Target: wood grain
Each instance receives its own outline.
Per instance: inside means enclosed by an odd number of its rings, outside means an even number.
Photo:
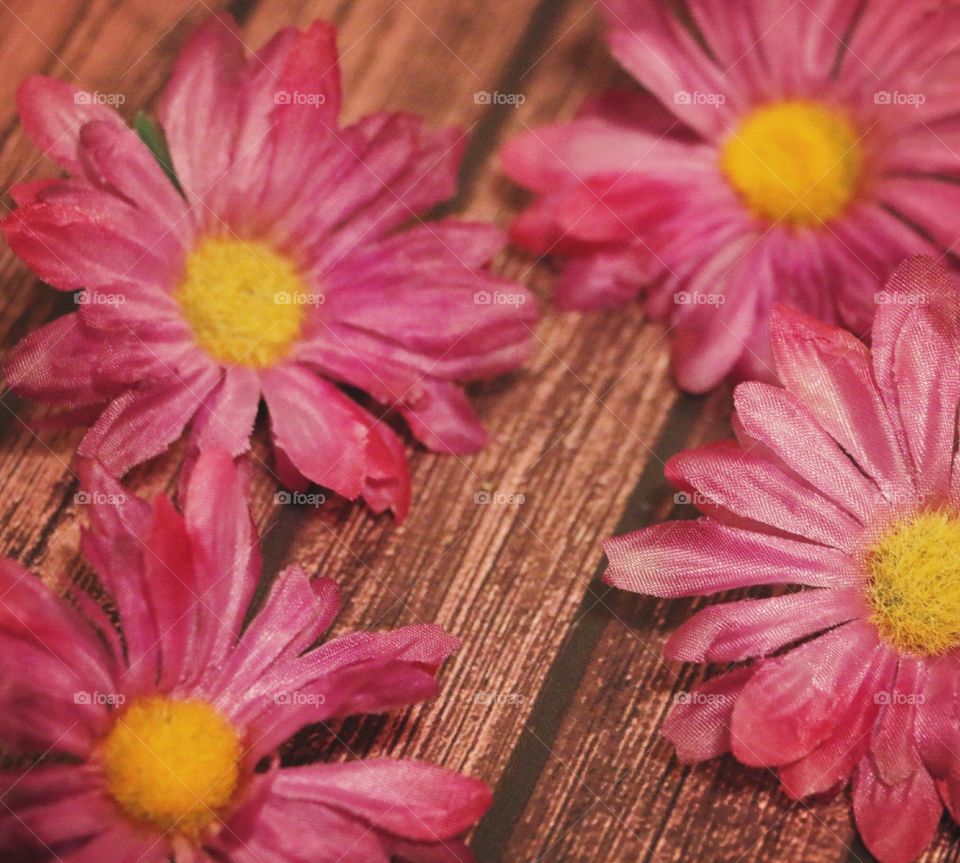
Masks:
[[[392,717],[359,718],[302,733],[288,752],[293,760],[372,753],[422,757],[481,777],[497,789],[494,808],[472,837],[480,862],[551,860],[843,861],[869,859],[853,839],[846,798],[795,805],[780,795],[771,776],[722,760],[695,769],[679,766],[657,730],[675,692],[692,686],[697,669],[665,665],[658,657],[663,636],[688,614],[694,603],[661,603],[612,591],[600,585],[602,538],[668,515],[673,494],[662,481],[663,460],[694,441],[727,436],[728,391],[703,399],[678,398],[669,377],[664,331],[631,307],[604,314],[558,316],[548,308],[551,267],[510,252],[497,265],[502,272],[529,284],[546,305],[534,359],[522,372],[471,390],[492,439],[486,451],[470,458],[438,457],[408,443],[415,494],[413,510],[403,526],[336,499],[314,510],[275,505],[269,467],[256,465],[252,504],[263,534],[269,573],[292,560],[343,585],[344,607],[335,632],[427,621],[441,623],[464,640],[463,648],[443,673],[444,693],[435,702]],[[227,8],[239,17],[248,45],[258,46],[278,27],[325,16],[339,25],[348,118],[383,109],[420,112],[434,126],[458,124],[471,136],[457,197],[439,211],[506,224],[525,199],[497,171],[496,150],[506,137],[531,125],[571,115],[586,95],[622,78],[606,54],[595,4],[580,0],[394,0],[189,2],[0,0],[0,51],[6,66],[0,85],[0,187],[50,173],[17,124],[13,95],[18,81],[32,73],[52,74],[125,97],[124,114],[153,103],[188,32],[210,12]],[[85,571],[75,549],[82,514],[70,465],[80,432],[32,432],[24,422],[36,412],[6,392],[0,412],[0,552],[23,561],[51,580]],[[0,339],[6,350],[37,325],[71,309],[71,300],[38,283],[6,249],[0,256]],[[130,483],[145,495],[172,488],[180,448],[131,474]],[[927,860],[955,860],[955,831],[945,829]],[[477,92],[523,94],[522,106],[482,104]],[[479,504],[474,496],[483,491],[516,495],[513,504]],[[260,427],[254,454],[269,464]]]

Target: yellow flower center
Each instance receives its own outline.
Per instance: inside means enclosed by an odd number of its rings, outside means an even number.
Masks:
[[[215,821],[232,799],[238,785],[241,744],[235,729],[211,706],[201,701],[149,697],[136,701],[120,716],[103,745],[104,769],[110,794],[131,817],[164,830],[194,836]]]
[[[883,638],[901,652],[928,656],[939,655],[960,645],[960,518],[942,511],[930,511],[919,515],[892,528],[870,550],[867,556],[867,567],[870,578],[869,597],[873,609],[872,620]]]
[[[214,358],[225,363],[257,367],[271,366],[288,354],[291,346],[301,333],[304,315],[303,305],[309,293],[293,262],[259,242],[219,238],[209,238],[200,242],[187,259],[184,279],[175,292],[175,296],[201,347]]]
[[[856,131],[847,118],[837,110],[813,101],[791,100],[764,106],[751,113],[724,145],[721,156],[722,171],[752,213],[768,220],[802,227],[822,225],[842,213],[856,193],[862,170],[863,156]]]

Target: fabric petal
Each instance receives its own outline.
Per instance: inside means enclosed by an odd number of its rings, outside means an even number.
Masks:
[[[116,475],[121,476],[134,466],[148,460],[162,452],[179,437],[204,399],[217,383],[217,374],[212,368],[186,380],[175,379],[158,383],[141,390],[130,390],[113,401],[86,434],[78,450],[79,455],[97,459]]]
[[[771,766],[784,765],[802,758],[831,736],[840,721],[837,708],[858,685],[857,674],[866,668],[877,643],[877,636],[873,627],[867,623],[853,622],[838,627],[777,658],[764,661],[742,692],[734,710],[731,730],[733,752],[741,762],[754,766]]]
[[[934,783],[929,774],[923,769],[918,770],[908,779],[895,785],[887,785],[879,776],[870,758],[862,761],[853,781],[853,807],[857,826],[868,849],[883,863],[912,863],[933,841],[943,808]]]
[[[55,160],[74,175],[81,175],[83,171],[78,152],[81,128],[89,122],[102,121],[118,128],[126,127],[117,111],[101,103],[90,94],[62,81],[44,76],[33,76],[22,82],[17,93],[17,103],[21,120],[27,133],[41,151]]]
[[[763,599],[752,599],[709,606],[685,622],[670,638],[664,650],[665,657],[672,660],[699,662],[737,662],[751,657],[768,655],[793,642],[856,618],[865,617],[869,612],[858,589],[841,590],[816,590]]]
[[[604,547],[610,562],[604,577],[605,582],[624,589],[665,597],[702,595],[758,584],[804,584],[812,586],[841,587],[857,585],[862,578],[853,559],[836,550],[798,541],[731,528],[708,519],[694,521],[673,521],[655,525],[633,533],[607,540]]]
[[[720,756],[730,751],[730,723],[736,701],[755,671],[750,667],[743,667],[712,679],[691,693],[677,693],[675,706],[664,723],[662,733],[675,745],[678,758],[685,762],[697,762]]]
[[[866,474],[876,481],[882,490],[896,500],[915,494],[911,470],[904,448],[902,429],[889,417],[873,377],[870,355],[864,344],[845,331],[825,325],[806,316],[781,307],[775,311],[772,321],[774,354],[778,373],[786,388],[800,398],[816,417],[819,423],[855,460]]]
[[[492,799],[489,789],[481,782],[454,772],[417,761],[384,759],[369,759],[347,763],[314,765],[282,770],[275,784],[276,793],[290,799],[320,802],[361,818],[373,828],[415,841],[436,842],[458,835],[477,822],[490,806]]]

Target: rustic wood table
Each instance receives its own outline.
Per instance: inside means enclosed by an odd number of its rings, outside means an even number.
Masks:
[[[536,356],[523,372],[471,390],[492,439],[482,454],[463,459],[430,454],[410,444],[415,505],[403,526],[342,500],[307,509],[273,504],[274,478],[258,470],[253,500],[271,572],[292,561],[341,582],[345,602],[336,632],[438,621],[465,641],[444,672],[441,698],[404,714],[359,720],[303,733],[289,753],[296,760],[372,753],[424,758],[483,778],[496,790],[494,807],[470,838],[479,861],[868,861],[853,833],[847,796],[796,804],[779,792],[772,773],[742,768],[728,758],[691,769],[678,763],[657,731],[677,691],[692,688],[700,671],[660,661],[663,637],[701,601],[659,602],[602,586],[602,538],[667,516],[675,504],[661,473],[665,459],[682,447],[728,435],[729,390],[703,400],[681,397],[670,383],[664,328],[645,322],[637,305],[605,314],[557,315],[546,306],[545,319],[535,334]],[[597,4],[586,0],[182,0],[0,0],[0,187],[5,211],[13,183],[50,173],[19,127],[13,95],[20,79],[35,72],[81,81],[87,89],[124,94],[127,117],[154,101],[186,36],[212,11],[227,9],[239,19],[249,46],[258,46],[278,27],[323,16],[339,25],[347,119],[380,109],[417,111],[433,125],[461,124],[470,136],[458,195],[444,210],[506,225],[524,198],[498,171],[497,148],[509,136],[529,126],[571,115],[585,95],[623,79],[605,51]],[[5,392],[0,433],[0,550],[50,578],[87,572],[76,551],[83,514],[75,503],[76,477],[69,466],[81,432],[33,432],[27,425],[34,409]],[[0,334],[5,350],[38,325],[70,309],[72,300],[39,283],[6,248],[0,255]],[[552,278],[549,266],[512,252],[497,263],[501,272],[528,283],[546,304]],[[172,488],[179,449],[130,475],[135,488],[151,493]],[[957,860],[956,831],[946,827],[925,860]],[[487,505],[475,501],[481,491],[504,493]],[[484,99],[480,93],[522,94],[522,99]],[[260,428],[257,453],[267,459]]]

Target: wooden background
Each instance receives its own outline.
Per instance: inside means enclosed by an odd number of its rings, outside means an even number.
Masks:
[[[557,316],[546,306],[533,361],[520,373],[472,391],[493,440],[485,452],[469,458],[439,457],[410,446],[415,506],[402,527],[341,500],[305,510],[273,504],[273,477],[259,471],[253,501],[271,571],[292,560],[342,583],[345,604],[335,632],[437,621],[464,640],[463,650],[444,668],[442,697],[399,716],[357,719],[302,735],[293,756],[337,758],[370,753],[423,758],[481,777],[496,789],[494,807],[470,838],[479,861],[868,861],[852,830],[847,796],[796,804],[778,792],[774,776],[724,759],[690,769],[679,764],[657,730],[676,692],[696,684],[697,668],[665,664],[658,658],[664,637],[698,602],[665,603],[603,588],[601,539],[669,515],[674,497],[662,478],[663,463],[673,452],[702,440],[727,436],[728,391],[704,399],[680,398],[670,382],[664,328],[644,322],[637,306],[602,314]],[[606,54],[597,4],[582,0],[199,0],[0,0],[0,199],[6,212],[13,183],[50,173],[19,127],[13,98],[18,81],[35,72],[81,81],[88,89],[126,95],[125,116],[154,102],[187,35],[211,11],[228,9],[240,20],[248,46],[259,46],[277,27],[324,17],[339,25],[347,119],[381,109],[418,111],[433,125],[463,124],[471,136],[457,197],[445,210],[506,225],[524,199],[498,172],[496,150],[507,137],[528,126],[572,115],[584,96],[622,78]],[[34,433],[25,426],[32,408],[4,392],[0,414],[0,550],[50,578],[84,572],[76,553],[80,519],[70,462],[81,432]],[[0,252],[0,337],[4,352],[31,329],[71,308],[70,299],[39,283],[7,249]],[[512,252],[497,264],[547,301],[552,278],[549,267]],[[171,488],[178,450],[129,477],[141,493]],[[956,830],[944,825],[929,861],[959,860]],[[525,496],[522,504],[477,505],[473,496],[484,489]],[[521,106],[480,104],[474,94],[494,91],[525,96]]]

